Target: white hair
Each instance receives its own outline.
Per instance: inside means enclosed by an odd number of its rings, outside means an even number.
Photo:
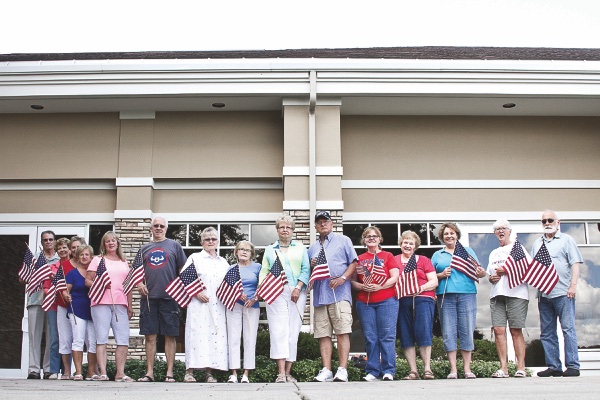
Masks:
[[[157,215],[152,218],[151,225],[154,225],[156,219],[159,218],[164,220],[165,221],[165,225],[167,228],[169,224],[167,219],[165,217],[158,215]]]
[[[500,227],[505,227],[511,230],[512,230],[511,226],[509,221],[505,219],[498,219],[495,223],[494,221],[493,228],[494,230]]]

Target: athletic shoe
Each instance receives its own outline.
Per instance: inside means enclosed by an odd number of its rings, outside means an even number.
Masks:
[[[392,375],[388,373],[385,373],[383,377],[383,381],[393,381],[394,379],[393,375]]]
[[[233,375],[230,375],[227,381],[227,383],[238,383],[238,381],[237,376]]]
[[[40,375],[39,372],[35,371],[30,371],[27,377],[27,379],[40,379]]]
[[[374,382],[378,380],[378,378],[373,375],[369,373],[364,377],[361,379],[364,381],[370,382]]]
[[[348,382],[348,373],[345,367],[338,367],[337,371],[333,380],[336,382]]]
[[[242,375],[241,382],[242,383],[250,383],[248,377],[246,375]]]
[[[327,368],[324,367],[323,369],[319,371],[318,375],[313,379],[313,382],[329,382],[333,381],[333,376],[332,371],[331,371]]]

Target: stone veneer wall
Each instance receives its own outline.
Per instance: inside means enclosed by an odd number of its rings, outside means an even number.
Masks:
[[[151,219],[147,219],[116,219],[114,223],[115,232],[119,237],[124,255],[130,264],[132,263],[138,250],[152,239],[150,229]],[[145,340],[144,336],[131,336],[129,342],[128,359],[145,359]],[[140,296],[134,288],[133,293],[133,305],[134,315],[130,322],[130,329],[139,329],[140,300]],[[108,360],[114,360],[114,351],[116,346],[114,341],[114,337],[111,337],[107,346]]]

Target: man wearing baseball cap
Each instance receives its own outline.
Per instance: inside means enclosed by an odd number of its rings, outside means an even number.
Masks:
[[[308,250],[308,255],[311,260],[311,267],[315,267],[319,254],[323,248],[331,278],[315,281],[313,289],[314,321],[314,335],[319,341],[323,367],[314,379],[315,382],[326,382],[333,381],[348,382],[348,374],[346,370],[350,347],[350,335],[352,331],[352,315],[351,306],[352,302],[350,278],[355,273],[357,255],[351,241],[348,237],[338,233],[333,233],[333,222],[328,211],[318,211],[315,216],[315,225],[318,235],[318,239]],[[331,368],[331,361],[333,349],[332,335],[335,331],[337,338],[337,343],[340,365],[334,377]],[[319,260],[320,265],[324,260]]]

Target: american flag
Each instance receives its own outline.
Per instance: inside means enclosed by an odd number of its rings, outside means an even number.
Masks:
[[[368,265],[363,265],[364,276],[363,279],[363,283],[368,285],[374,282],[375,284],[383,285],[387,279],[387,275],[383,267],[382,262],[375,253],[373,260],[370,262],[371,266],[371,270],[369,270]]]
[[[260,297],[269,304],[272,304],[283,291],[283,286],[288,283],[285,272],[277,254],[276,255],[276,259],[266,277],[256,291],[256,296]]]
[[[479,264],[466,250],[458,240],[456,244],[453,256],[452,255],[450,266],[458,271],[462,272],[468,277],[474,281],[479,282],[479,280],[476,274],[476,270]]]
[[[528,264],[526,256],[521,243],[516,239],[505,263],[502,267],[505,272],[508,279],[509,288],[513,288],[523,283],[523,278],[528,269],[529,264]]]
[[[89,297],[91,301],[95,303],[99,303],[102,298],[104,294],[106,289],[111,285],[111,280],[106,269],[105,260],[102,256],[96,272],[96,276],[90,288],[89,293]]]
[[[550,254],[544,242],[533,259],[527,272],[524,277],[524,281],[528,283],[544,293],[548,295],[555,287],[559,280],[558,274],[554,266]]]
[[[181,271],[179,276],[174,279],[165,289],[166,293],[172,297],[181,307],[185,308],[191,301],[194,296],[206,289],[205,286],[198,276],[194,263],[192,263],[187,267]]]
[[[40,290],[41,288],[41,284],[44,280],[49,279],[52,275],[51,269],[42,251],[39,256],[34,265],[31,277],[27,286],[26,292],[30,295]]]
[[[145,273],[143,265],[143,260],[141,248],[137,253],[135,258],[126,278],[123,283],[124,294],[128,295],[132,289],[145,280]]]
[[[67,290],[66,282],[62,263],[61,261],[59,267],[54,277],[51,282],[51,285],[47,294],[43,301],[42,305],[43,311],[48,311],[55,303],[57,297],[61,291]]]
[[[229,269],[225,276],[216,293],[217,297],[229,310],[233,310],[235,303],[243,294],[243,287],[240,274],[239,265],[236,265]]]
[[[398,298],[403,297],[411,296],[419,292],[419,287],[417,275],[417,267],[416,256],[413,254],[410,258],[404,269],[400,275],[397,285],[396,293]]]
[[[24,255],[23,264],[21,268],[18,272],[19,278],[26,283],[28,282],[31,277],[33,270],[32,272],[34,261],[34,256],[28,246]]]
[[[327,279],[331,277],[325,253],[322,246],[320,251],[316,258],[316,263],[314,268],[310,276],[308,284],[308,290],[311,291],[315,281],[323,280]]]

